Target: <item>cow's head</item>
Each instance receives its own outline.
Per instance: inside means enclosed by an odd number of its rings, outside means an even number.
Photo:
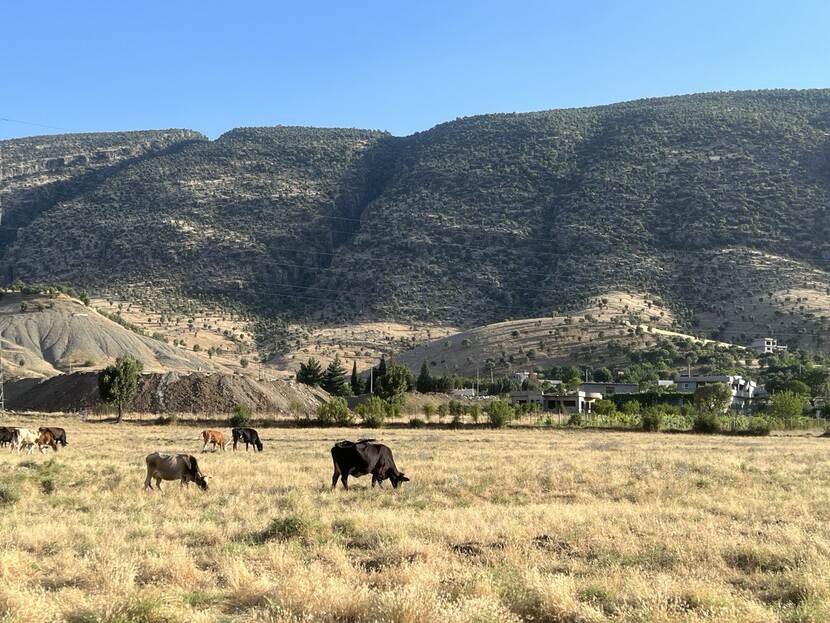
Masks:
[[[202,490],[207,491],[208,489],[207,477],[201,474],[202,473],[197,473],[194,478],[194,481]]]
[[[257,450],[261,452],[263,449],[263,442],[262,444],[261,440],[257,439],[255,442],[255,446],[257,449]]]
[[[400,483],[404,482],[408,482],[411,480],[403,474],[405,473],[399,472],[390,476],[390,480],[394,488],[398,487]]]

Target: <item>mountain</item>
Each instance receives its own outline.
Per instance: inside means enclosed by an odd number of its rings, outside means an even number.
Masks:
[[[60,283],[153,310],[191,316],[212,308],[233,309],[255,322],[260,350],[276,355],[302,351],[317,327],[379,321],[468,328],[501,321],[563,314],[585,308],[589,300],[613,292],[663,301],[676,328],[739,343],[769,333],[794,346],[825,349],[830,322],[830,90],[778,90],[703,94],[635,101],[601,107],[465,117],[404,138],[367,130],[282,127],[234,129],[212,142],[188,130],[42,137],[1,142],[5,170],[0,261],[7,282]]]

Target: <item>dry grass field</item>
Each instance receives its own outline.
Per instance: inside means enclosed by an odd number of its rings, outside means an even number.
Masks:
[[[393,449],[398,466],[413,480],[397,489],[372,490],[366,477],[352,481],[353,490],[330,492],[330,446],[337,438],[365,436],[366,431],[331,429],[263,429],[264,453],[202,453],[198,427],[84,423],[68,419],[34,417],[3,422],[36,427],[47,422],[66,427],[70,445],[60,452],[19,456],[0,449],[0,620],[20,622],[315,621],[393,622],[600,621],[825,621],[830,619],[830,440],[803,436],[752,438],[580,431],[520,430],[491,431],[389,430],[375,433]],[[163,493],[142,491],[145,453],[155,450],[194,452],[211,483],[208,493],[167,482]]]

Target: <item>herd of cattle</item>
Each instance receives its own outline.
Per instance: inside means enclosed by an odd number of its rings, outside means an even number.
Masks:
[[[57,427],[40,427],[37,434],[26,428],[4,427],[0,427],[0,447],[8,445],[19,453],[24,449],[31,454],[36,446],[44,453],[50,446],[54,451],[58,451],[58,444],[65,447],[67,445],[65,429]]]
[[[371,486],[383,487],[383,480],[390,480],[394,488],[410,480],[396,466],[390,448],[372,439],[361,439],[356,442],[348,441],[339,441],[330,449],[334,467],[331,486],[333,490],[340,479],[344,489],[348,489],[348,478],[372,474]],[[185,486],[194,481],[203,491],[208,489],[207,477],[200,470],[196,457],[189,454],[168,454],[153,452],[145,457],[147,472],[144,484],[144,489],[153,489],[151,480],[155,480],[156,489],[160,490],[160,481],[178,481]],[[50,447],[57,453],[59,445],[65,447],[67,443],[65,429],[57,427],[40,427],[37,434],[26,428],[0,427],[0,446],[8,445],[19,453],[24,449],[31,454],[36,446],[43,453]],[[253,428],[237,427],[232,429],[232,447],[235,452],[239,443],[244,443],[246,451],[252,446],[255,452],[262,452],[264,447],[257,431]],[[225,435],[219,430],[208,429],[201,432],[204,452],[210,444],[214,450],[225,451]]]

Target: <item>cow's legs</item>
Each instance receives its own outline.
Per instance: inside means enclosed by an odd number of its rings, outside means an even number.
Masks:
[[[202,452],[206,452],[207,447],[209,442],[207,441],[204,442],[204,443]]]
[[[148,471],[148,472],[144,482],[144,490],[150,489],[152,490],[151,478],[151,474],[149,470]]]
[[[331,488],[334,489],[340,476],[339,472],[336,468],[332,477],[332,483]]]
[[[347,479],[348,481],[348,475],[347,473],[343,473],[342,475],[341,473],[341,481],[344,489],[348,491],[348,484]]]
[[[160,491],[161,491],[160,482],[161,482],[161,478],[156,478],[156,489]]]
[[[236,451],[237,447],[238,440],[236,438],[233,440],[233,444],[232,448],[234,452]]]

